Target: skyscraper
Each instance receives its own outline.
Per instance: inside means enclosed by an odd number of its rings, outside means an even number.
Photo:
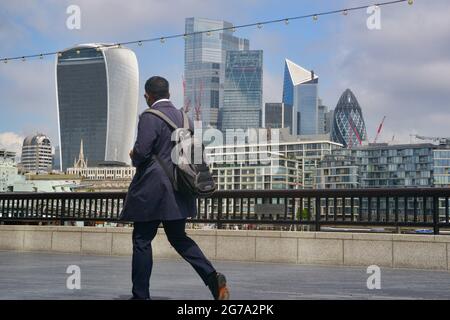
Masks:
[[[220,111],[220,126],[221,130],[232,129],[258,128],[262,125],[260,120],[262,107],[263,75],[263,54],[262,50],[247,50],[245,51],[227,51],[225,69],[224,99],[224,103],[223,107]]]
[[[53,159],[52,156],[52,148],[50,140],[47,136],[41,133],[37,133],[39,134],[29,136],[25,138],[23,142],[22,149],[21,162],[24,170],[28,172],[48,172],[52,170]]]
[[[264,107],[263,116],[264,120],[262,123],[265,128],[292,128],[292,106],[285,105],[284,103],[265,103]]]
[[[284,81],[283,90],[283,103],[292,107],[293,116],[292,117],[292,134],[297,135],[307,135],[318,134],[318,76],[312,71],[307,70],[287,59],[285,61]]]
[[[189,113],[192,118],[198,120],[202,120],[203,126],[208,127],[208,126],[217,127],[219,108],[223,107],[224,73],[224,67],[227,50],[248,50],[250,41],[233,36],[232,24],[228,22],[198,18],[187,18],[185,21],[185,33],[200,32],[213,29],[228,28],[231,29],[218,32],[204,33],[199,33],[187,36],[185,40],[185,71],[184,76],[185,84],[184,105],[189,107]]]
[[[117,161],[130,163],[128,152],[132,148],[137,114],[138,92],[138,64],[134,52],[126,48],[114,46],[100,48],[98,44],[87,44],[73,47],[62,52],[58,58],[56,65],[58,121],[62,171],[70,167],[78,154],[81,140],[83,140],[85,154],[92,166],[103,161]]]
[[[346,89],[340,98],[334,111],[332,130],[332,140],[342,144],[346,147],[351,148],[362,144],[362,141],[366,140],[367,137],[366,128],[361,108],[354,94],[350,89]]]
[[[331,122],[333,111],[334,110],[329,110],[327,106],[323,105],[321,99],[319,99],[318,112],[318,134],[329,134],[331,131]]]

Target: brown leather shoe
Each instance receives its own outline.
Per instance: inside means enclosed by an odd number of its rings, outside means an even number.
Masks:
[[[208,282],[208,286],[215,300],[229,300],[230,295],[226,283],[226,278],[223,274],[215,272],[209,276]]]

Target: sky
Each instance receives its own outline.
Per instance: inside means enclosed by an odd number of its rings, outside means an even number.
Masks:
[[[281,102],[284,62],[287,58],[319,75],[319,94],[324,104],[333,109],[344,90],[349,87],[356,96],[361,106],[370,142],[374,139],[379,124],[385,115],[386,120],[378,142],[400,143],[421,142],[411,138],[410,134],[449,137],[450,109],[450,6],[449,0],[415,0],[412,6],[405,3],[380,8],[380,30],[370,30],[366,24],[369,14],[364,10],[343,15],[322,16],[316,21],[308,19],[275,24],[238,30],[234,35],[250,39],[250,49],[264,50],[264,102]],[[0,58],[62,50],[80,43],[105,42],[120,42],[184,33],[184,20],[188,17],[201,17],[228,21],[236,25],[372,4],[370,0],[286,0],[282,1],[264,0],[122,0],[2,0],[0,4]],[[39,132],[47,134],[55,146],[58,140],[55,76],[55,57],[47,57],[42,60],[12,61],[6,64],[0,62],[0,148],[7,148],[19,152],[25,136]],[[164,44],[157,42],[129,46],[138,57],[141,90],[139,106],[140,112],[146,107],[142,98],[144,81],[154,74],[164,76],[170,81],[172,101],[180,108],[182,101],[182,77],[184,70],[184,43],[182,39],[168,39]],[[81,11],[81,29],[67,29],[66,22],[69,16],[66,11],[70,5],[78,5]]]

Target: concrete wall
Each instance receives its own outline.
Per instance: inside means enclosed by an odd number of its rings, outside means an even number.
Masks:
[[[210,259],[238,261],[326,265],[365,266],[375,264],[381,267],[408,268],[442,270],[450,270],[449,259],[450,251],[450,236],[379,234],[345,233],[255,231],[206,230],[188,230],[188,234],[195,240]],[[0,225],[0,250],[35,251],[104,255],[128,255],[132,253],[131,228],[58,227],[44,226],[14,226]],[[180,258],[167,241],[162,229],[160,229],[153,244],[154,256],[160,258]]]

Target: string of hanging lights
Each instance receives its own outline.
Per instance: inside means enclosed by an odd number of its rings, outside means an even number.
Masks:
[[[188,33],[177,34],[166,36],[162,36],[154,38],[142,39],[110,44],[103,44],[96,47],[96,51],[101,51],[102,48],[111,47],[120,47],[124,45],[131,45],[135,44],[141,47],[145,42],[154,42],[159,41],[162,45],[169,39],[182,38],[186,39],[191,36],[202,34],[209,36],[216,32],[220,32],[229,30],[234,33],[238,29],[253,27],[260,29],[265,25],[279,23],[283,23],[287,26],[292,21],[311,18],[316,21],[322,16],[337,14],[341,14],[346,16],[352,11],[363,10],[373,6],[379,7],[397,4],[406,2],[410,5],[414,4],[414,0],[396,0],[392,1],[389,1],[373,4],[347,8],[297,16],[271,20],[263,21],[223,28],[213,29]],[[43,53],[10,57],[0,58],[4,63],[8,63],[9,61],[20,60],[24,62],[28,59],[38,58],[42,60],[44,57],[56,55],[60,57],[62,56],[62,51],[52,51]],[[81,48],[75,52],[80,55],[82,50],[91,50],[91,48]]]

